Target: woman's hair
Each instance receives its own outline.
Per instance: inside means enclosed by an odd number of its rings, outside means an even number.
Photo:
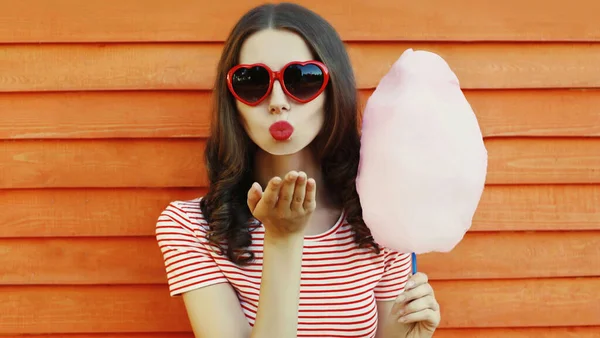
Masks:
[[[247,205],[247,193],[254,181],[253,162],[257,146],[251,141],[241,123],[233,96],[227,91],[226,76],[228,70],[237,64],[242,44],[251,34],[264,29],[282,29],[294,32],[304,38],[316,60],[323,62],[329,68],[330,80],[326,89],[324,125],[310,146],[320,164],[326,188],[333,194],[334,203],[345,210],[347,220],[353,230],[354,240],[360,247],[371,247],[378,254],[380,248],[374,241],[370,231],[363,220],[361,207],[355,184],[359,161],[360,150],[357,93],[353,71],[344,44],[332,26],[316,13],[295,4],[282,3],[278,4],[266,4],[255,8],[246,13],[235,26],[226,41],[218,67],[214,90],[211,134],[206,143],[205,158],[210,184],[209,190],[200,203],[203,214],[209,225],[208,240],[226,254],[231,261],[239,265],[247,264],[254,258],[248,247],[251,243],[251,224],[254,220]]]

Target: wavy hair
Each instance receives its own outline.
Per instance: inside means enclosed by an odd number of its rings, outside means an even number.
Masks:
[[[218,66],[213,93],[213,106],[211,132],[206,144],[205,159],[210,184],[208,192],[200,201],[200,207],[209,226],[208,240],[237,265],[244,265],[255,259],[248,249],[251,243],[251,230],[254,219],[247,205],[247,193],[254,181],[253,162],[257,146],[247,135],[240,121],[234,98],[228,90],[226,82],[226,72],[237,64],[242,43],[252,34],[263,29],[280,29],[292,31],[303,37],[317,60],[323,62],[329,69],[331,76],[326,91],[325,110],[325,120],[322,128],[310,146],[320,163],[326,187],[333,195],[334,203],[345,210],[346,219],[351,226],[355,243],[361,247],[371,247],[376,253],[380,251],[362,217],[362,210],[355,185],[360,156],[359,111],[355,79],[350,61],[343,42],[332,26],[316,13],[296,4],[281,3],[258,6],[247,12],[237,23],[226,40]]]

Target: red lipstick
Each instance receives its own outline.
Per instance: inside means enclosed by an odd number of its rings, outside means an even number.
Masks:
[[[289,123],[285,121],[279,121],[274,123],[270,126],[269,130],[273,138],[279,141],[284,141],[290,138],[294,130],[293,126]]]

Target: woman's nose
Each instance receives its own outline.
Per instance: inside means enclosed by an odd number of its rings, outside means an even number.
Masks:
[[[279,81],[276,80],[273,84],[272,90],[270,94],[269,103],[269,111],[274,114],[279,114],[285,111],[289,111],[290,107],[290,102],[289,104],[288,98],[283,89]]]

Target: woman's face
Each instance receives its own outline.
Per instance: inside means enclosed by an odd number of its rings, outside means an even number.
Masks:
[[[324,119],[324,110],[325,96],[324,92],[308,103],[299,103],[285,94],[279,81],[275,80],[271,93],[259,104],[255,106],[247,105],[236,99],[236,105],[241,117],[245,129],[250,138],[263,150],[274,155],[287,155],[295,153],[303,149],[312,142],[321,129]],[[248,64],[261,63],[265,64],[274,71],[279,71],[283,66],[292,61],[308,61],[313,60],[309,47],[300,36],[290,31],[267,29],[255,33],[246,39],[242,46],[239,58],[240,64]],[[283,130],[276,131],[272,134],[273,128],[278,129],[273,124],[280,121],[286,121],[293,127],[293,131],[289,139]]]

